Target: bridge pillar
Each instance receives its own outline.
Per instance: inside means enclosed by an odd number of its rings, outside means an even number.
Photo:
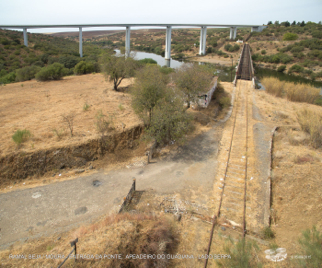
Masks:
[[[234,30],[234,34],[233,39],[236,39],[237,33],[237,27],[235,27]]]
[[[235,28],[231,27],[230,28],[230,38],[232,41],[233,37],[233,29]]]
[[[125,58],[129,57],[130,55],[130,33],[131,29],[130,26],[126,26],[126,30],[125,43]]]
[[[82,38],[82,27],[79,27],[79,53],[81,58],[83,57],[83,53]]]
[[[201,28],[200,39],[200,44],[199,55],[205,55],[206,53],[206,38],[207,28],[206,26],[202,26]]]
[[[24,45],[27,47],[28,47],[28,39],[27,32],[27,28],[23,28]]]
[[[171,34],[172,28],[171,26],[167,26],[166,33],[165,51],[165,58],[166,60],[170,60],[171,58]]]

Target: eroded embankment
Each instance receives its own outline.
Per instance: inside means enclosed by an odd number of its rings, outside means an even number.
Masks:
[[[35,175],[42,176],[47,172],[53,170],[67,168],[75,168],[80,167],[86,164],[86,162],[95,160],[107,153],[112,153],[121,150],[134,148],[134,141],[140,138],[144,128],[143,125],[138,125],[121,133],[117,133],[100,138],[90,140],[85,143],[62,147],[57,147],[45,150],[40,150],[35,152],[27,153],[22,151],[16,152],[0,158],[0,178],[13,179],[23,179]]]

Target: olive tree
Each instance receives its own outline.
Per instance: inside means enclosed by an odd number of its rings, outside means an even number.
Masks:
[[[159,67],[155,65],[148,65],[138,71],[136,75],[136,79],[134,84],[131,90],[132,96],[132,105],[135,111],[145,122],[148,126],[150,124],[153,114],[154,107],[156,106],[157,102],[165,96],[168,79],[166,75],[161,72]]]
[[[110,80],[108,81],[113,81],[114,85],[114,90],[118,92],[118,87],[124,78],[132,77],[137,66],[137,64],[135,60],[129,57],[125,59],[125,57],[119,57],[106,54],[106,55],[102,56],[101,61],[102,65],[102,69],[105,75],[106,79]]]
[[[177,69],[173,77],[176,87],[182,92],[187,103],[189,108],[191,102],[198,102],[198,96],[203,93],[208,92],[211,85],[212,79],[212,73],[207,70],[201,66],[196,64],[184,64],[179,68]]]
[[[147,135],[153,138],[160,144],[165,144],[174,141],[178,142],[179,144],[185,142],[185,137],[191,128],[192,115],[186,112],[184,108],[182,99],[176,96],[171,98],[169,94],[162,99],[158,101],[154,109],[154,114],[151,121],[150,126],[146,131]]]

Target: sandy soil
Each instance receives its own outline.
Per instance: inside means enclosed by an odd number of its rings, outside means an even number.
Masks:
[[[95,123],[97,113],[101,110],[107,120],[112,119],[117,132],[122,130],[122,122],[125,126],[125,129],[130,128],[140,123],[140,121],[133,111],[130,104],[131,100],[129,94],[112,91],[112,83],[106,80],[102,74],[90,74],[88,75],[64,77],[61,81],[39,82],[34,80],[20,83],[9,84],[0,88],[0,116],[1,120],[0,133],[0,155],[3,156],[18,150],[17,146],[11,138],[15,131],[25,129],[31,131],[32,137],[19,148],[20,152],[31,152],[53,147],[58,147],[85,142],[98,137]],[[74,123],[74,134],[72,138],[67,125],[63,120],[61,115],[75,114]],[[132,79],[124,79],[120,86],[125,87],[131,84]],[[62,132],[63,138],[59,141],[54,131]],[[87,111],[82,110],[85,104],[90,105]]]

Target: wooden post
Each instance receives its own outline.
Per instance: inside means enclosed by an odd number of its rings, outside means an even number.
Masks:
[[[76,239],[70,242],[71,243],[71,247],[75,246],[74,247],[75,257],[75,263],[77,259],[77,258],[76,254],[77,256],[77,247],[76,243],[78,242],[78,238],[76,238]]]
[[[137,179],[133,178],[134,192],[136,189],[136,180]]]

